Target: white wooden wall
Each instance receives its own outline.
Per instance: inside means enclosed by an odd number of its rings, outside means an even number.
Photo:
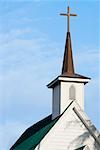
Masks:
[[[100,147],[95,146],[95,142],[93,137],[92,137],[88,131],[84,126],[73,110],[73,109],[71,108],[76,107],[74,102],[71,106],[63,115],[53,127],[44,138],[36,148],[36,150],[73,150],[84,145],[88,145],[90,149],[91,150],[100,150]],[[84,120],[88,122],[89,122],[88,118],[85,116],[84,118],[88,120]]]
[[[68,104],[69,100],[74,100],[80,105],[83,110],[84,110],[84,83],[69,82],[59,81],[62,82],[58,85],[57,85],[53,88],[53,92],[52,105],[52,117],[53,119],[57,117],[58,115],[63,113],[63,112],[66,108]],[[70,99],[69,92],[71,86],[74,86],[75,90],[75,99]]]
[[[69,90],[72,85],[75,87],[76,95],[75,93],[76,97],[75,101],[77,101],[77,102],[81,107],[84,111],[84,83],[80,83],[68,82],[61,82],[61,113],[65,110],[68,103],[69,97],[70,99],[69,94]]]

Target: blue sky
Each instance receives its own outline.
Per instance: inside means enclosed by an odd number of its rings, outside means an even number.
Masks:
[[[64,50],[65,41],[67,26],[66,22],[66,18],[59,16],[59,13],[66,12],[67,4],[66,0],[44,0],[46,1],[40,0],[1,0],[0,5],[0,133],[2,133],[0,139],[0,149],[7,150],[18,138],[22,134],[25,129],[44,117],[51,113],[51,99],[52,97],[51,92],[46,86],[51,80],[61,73],[62,62]],[[91,82],[85,86],[85,110],[88,115],[99,130],[100,130],[100,70],[99,72],[100,64],[100,28],[99,30],[100,23],[100,19],[99,15],[100,11],[100,0],[76,0],[70,2],[71,10],[73,13],[77,13],[78,16],[74,18],[71,18],[71,33],[73,49],[75,68],[76,72],[87,76],[92,78]]]

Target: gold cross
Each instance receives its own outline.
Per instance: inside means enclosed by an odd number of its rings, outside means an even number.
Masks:
[[[67,14],[63,13],[62,13],[59,15],[66,16],[68,17],[68,32],[70,32],[70,16],[78,16],[75,14],[71,14],[70,11],[69,5],[67,9],[68,13]]]

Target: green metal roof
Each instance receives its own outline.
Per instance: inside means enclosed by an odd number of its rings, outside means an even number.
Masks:
[[[24,132],[21,136],[16,142],[10,149],[11,150],[34,150],[35,148],[40,142],[49,131],[55,124],[59,119],[65,112],[70,106],[73,102],[72,100],[71,102],[68,106],[63,113],[53,120],[52,119],[52,115],[50,115],[42,120],[33,125]]]
[[[50,124],[45,125],[47,126],[41,127],[41,129],[33,133],[34,134],[30,136],[18,144],[17,144],[10,149],[13,150],[34,150],[35,148],[43,138],[53,126],[57,121],[59,118],[60,117],[55,118],[57,119],[51,120],[52,121],[48,123]],[[44,120],[46,121],[46,117]],[[42,122],[43,124],[43,119]],[[36,129],[36,124],[35,127]]]

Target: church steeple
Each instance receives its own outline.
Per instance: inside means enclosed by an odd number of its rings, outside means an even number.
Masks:
[[[56,118],[58,116],[64,112],[64,111],[67,107],[70,101],[76,101],[81,107],[84,111],[84,85],[90,81],[90,78],[80,75],[75,73],[74,66],[72,50],[71,40],[70,27],[70,16],[77,16],[76,14],[72,14],[70,13],[70,9],[68,6],[68,13],[66,14],[62,14],[60,15],[67,16],[68,21],[67,22],[67,34],[65,46],[65,49],[63,61],[62,71],[61,75],[60,75],[48,84],[48,88],[52,88],[52,119]]]
[[[78,16],[75,14],[70,14],[70,9],[68,5],[68,9],[67,7],[68,11],[68,13],[66,14],[62,13],[59,15],[67,16],[68,19],[67,24],[67,34],[65,46],[64,58],[63,59],[62,74],[65,74],[71,76],[69,75],[74,75],[74,65],[73,60],[72,47],[71,42],[70,27],[70,16]]]

